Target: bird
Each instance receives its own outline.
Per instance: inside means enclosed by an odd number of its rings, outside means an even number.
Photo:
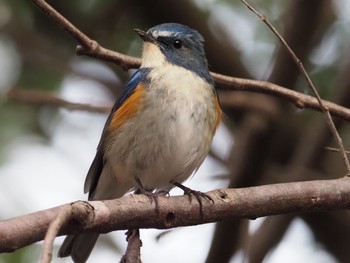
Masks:
[[[215,132],[221,122],[222,112],[214,83],[209,71],[208,64],[204,49],[204,40],[201,34],[196,30],[184,25],[176,23],[163,23],[146,30],[134,29],[143,41],[143,47],[140,67],[131,77],[120,93],[105,124],[95,156],[86,177],[83,191],[88,194],[88,200],[105,200],[118,198],[133,190],[143,193],[168,192],[176,185],[180,185],[199,169],[210,149]],[[64,241],[58,253],[59,257],[71,256],[74,262],[79,263],[86,262],[98,238],[99,233],[80,233],[67,236]]]

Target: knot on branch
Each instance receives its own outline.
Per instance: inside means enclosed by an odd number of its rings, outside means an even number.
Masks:
[[[295,104],[296,107],[300,109],[304,109],[305,107],[305,103],[304,102],[300,100],[296,100],[294,104]]]
[[[95,209],[89,202],[85,201],[77,201],[70,204],[71,214],[71,220],[72,220],[78,223],[80,229],[81,228],[82,229],[90,227],[93,223],[95,219]]]
[[[79,55],[91,55],[97,53],[100,48],[100,46],[97,41],[91,39],[90,38],[88,42],[84,42],[84,45],[77,45],[76,50],[76,54]]]

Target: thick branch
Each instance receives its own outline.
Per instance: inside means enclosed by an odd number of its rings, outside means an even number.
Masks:
[[[163,229],[182,226],[187,226],[213,222],[230,218],[248,218],[253,219],[264,216],[291,213],[297,213],[350,208],[350,178],[346,178],[324,181],[313,181],[270,185],[236,189],[220,189],[207,193],[213,198],[214,203],[203,200],[203,220],[199,208],[199,204],[195,201],[189,202],[188,196],[159,197],[159,214],[155,210],[155,203],[150,202],[149,198],[142,195],[128,195],[119,199],[104,201],[76,202],[7,220],[0,222],[0,252],[10,252],[43,239],[51,222],[63,211],[71,210],[69,221],[62,225],[59,235],[69,234],[79,232],[97,232],[104,233],[117,230],[144,228],[154,228]]]

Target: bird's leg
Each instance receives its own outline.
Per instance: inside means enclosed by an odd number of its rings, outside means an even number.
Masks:
[[[170,194],[166,191],[161,191],[153,192],[153,189],[148,189],[144,187],[140,179],[136,176],[135,175],[135,180],[138,187],[134,192],[136,194],[143,194],[147,196],[150,200],[152,204],[153,200],[155,203],[155,209],[158,216],[160,211],[159,206],[159,202],[158,197],[160,196],[164,196],[168,194]]]
[[[182,184],[172,180],[171,179],[170,183],[184,191],[184,195],[188,195],[191,204],[192,200],[192,196],[194,196],[197,200],[199,204],[200,212],[202,220],[204,216],[203,211],[203,207],[202,198],[206,199],[214,203],[214,200],[208,195],[200,191],[193,190],[190,188],[183,185]]]

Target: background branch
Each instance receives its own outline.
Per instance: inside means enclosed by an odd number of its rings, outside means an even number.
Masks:
[[[70,102],[55,95],[49,92],[45,92],[37,90],[32,90],[20,89],[16,88],[10,90],[6,93],[7,97],[15,101],[24,103],[37,104],[47,106],[62,107],[71,110],[79,110],[91,112],[106,113],[110,112],[112,105],[110,107],[100,106],[93,106],[88,104],[80,103],[76,103]]]
[[[248,91],[269,94],[286,100],[301,109],[305,108],[314,109],[318,111],[322,111],[317,99],[311,96],[300,93],[280,86],[266,81],[261,81],[231,77],[222,75],[215,73],[211,73],[217,83],[227,86],[230,90],[241,91]],[[31,103],[50,106],[62,107],[71,110],[81,110],[90,112],[107,113],[109,112],[112,106],[94,106],[82,103],[73,103],[52,94],[52,93],[33,90],[29,91],[29,90],[15,88],[8,91],[6,95],[13,100],[25,103]],[[347,121],[350,121],[350,109],[322,99],[324,105],[332,115]],[[223,108],[230,107],[236,103],[231,103],[224,91],[221,95],[223,96],[222,103]]]

